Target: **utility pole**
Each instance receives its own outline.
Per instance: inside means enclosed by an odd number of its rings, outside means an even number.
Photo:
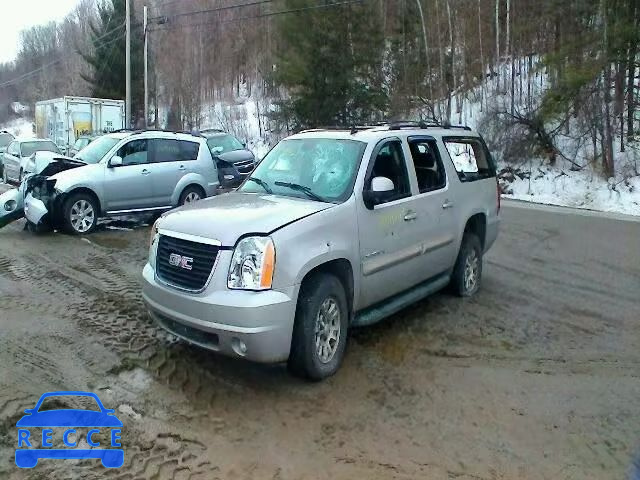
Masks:
[[[131,21],[130,0],[126,0],[126,51],[125,55],[126,69],[126,82],[125,119],[125,128],[131,128],[131,118],[132,120],[131,111],[131,61],[130,57],[131,41]]]
[[[144,124],[146,129],[148,126],[149,113],[148,110],[149,99],[148,94],[148,32],[147,28],[148,14],[148,9],[147,5],[144,5],[143,13],[144,31],[144,118]]]

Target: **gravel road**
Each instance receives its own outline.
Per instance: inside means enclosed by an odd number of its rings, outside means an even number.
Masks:
[[[145,262],[149,228],[138,223],[117,221],[84,238],[55,234],[33,235],[19,221],[0,231],[0,478],[349,479],[624,479],[640,440],[640,223],[538,208],[523,208],[510,202],[503,208],[503,227],[497,243],[485,258],[483,286],[475,298],[464,300],[440,293],[373,327],[353,331],[344,366],[334,378],[314,385],[290,377],[283,366],[261,366],[218,357],[176,341],[151,325],[139,293],[140,272]],[[96,461],[41,461],[35,469],[21,471],[12,463],[17,439],[16,420],[47,390],[86,390],[96,392],[123,422],[124,467],[106,470]]]

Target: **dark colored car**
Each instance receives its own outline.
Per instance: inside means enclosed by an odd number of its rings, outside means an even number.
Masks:
[[[256,160],[254,155],[245,145],[232,135],[220,130],[205,130],[200,132],[207,140],[207,144],[217,165],[220,184],[222,188],[234,188],[240,185],[244,180],[253,170],[256,164]]]

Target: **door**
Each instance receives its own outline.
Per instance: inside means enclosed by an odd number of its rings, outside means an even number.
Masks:
[[[7,151],[4,155],[3,162],[4,167],[7,173],[7,177],[12,180],[17,180],[19,176],[20,160],[20,155],[19,142],[14,141],[8,145]]]
[[[415,179],[411,178],[412,172],[407,167],[406,157],[400,139],[383,140],[373,152],[365,179],[365,190],[370,189],[373,177],[386,177],[393,182],[394,190],[368,209],[362,198],[358,202],[358,221],[362,282],[360,308],[369,306],[413,286],[421,280],[421,271],[416,266],[416,259],[421,254],[423,239],[418,223],[419,203],[413,194],[412,189]]]
[[[423,281],[446,271],[451,268],[457,255],[456,242],[455,202],[449,189],[449,184],[442,157],[435,139],[431,137],[416,137],[408,137],[407,145],[412,162],[412,168],[416,179],[418,191],[416,198],[416,224],[421,232],[423,244],[422,253],[418,260],[423,276]]]
[[[151,139],[149,142],[153,168],[152,187],[154,206],[172,206],[171,200],[177,184],[180,179],[188,170],[188,162],[183,160],[181,152],[180,141],[173,139]]]
[[[105,179],[104,183],[105,209],[109,212],[150,208],[153,204],[152,186],[153,164],[148,164],[148,139],[136,139],[128,142],[118,149],[116,155],[122,158],[122,166],[115,166],[105,165]]]

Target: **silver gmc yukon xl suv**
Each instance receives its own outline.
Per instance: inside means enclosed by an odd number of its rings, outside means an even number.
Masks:
[[[166,330],[191,343],[224,354],[260,362],[287,362],[292,373],[316,380],[332,375],[341,365],[350,327],[372,324],[448,285],[457,295],[470,296],[478,290],[482,272],[482,257],[495,241],[498,231],[500,203],[494,163],[481,136],[465,127],[433,127],[422,124],[405,123],[349,130],[309,130],[289,137],[277,144],[236,191],[193,203],[164,214],[151,229],[149,261],[143,272],[143,297],[155,321]]]

